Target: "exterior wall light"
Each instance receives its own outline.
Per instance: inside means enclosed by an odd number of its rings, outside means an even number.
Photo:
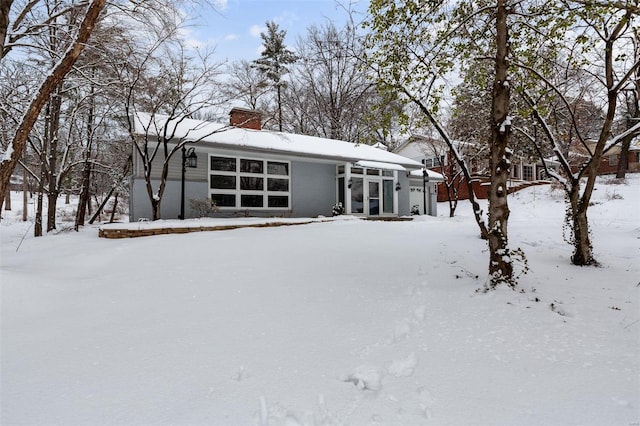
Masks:
[[[197,168],[197,155],[195,152],[195,148],[191,146],[188,150],[184,145],[181,149],[182,157],[182,168],[181,191],[181,201],[180,214],[179,219],[184,221],[185,215],[184,209],[185,201],[185,176],[187,167],[192,168]]]

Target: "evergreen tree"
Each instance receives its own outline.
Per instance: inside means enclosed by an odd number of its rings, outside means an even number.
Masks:
[[[273,87],[276,88],[278,120],[278,127],[279,131],[283,131],[282,106],[282,89],[286,84],[282,77],[289,72],[287,65],[294,63],[297,59],[297,56],[285,46],[284,41],[286,34],[286,30],[280,30],[278,24],[273,21],[266,22],[267,30],[261,34],[264,49],[260,58],[254,61],[257,68],[273,83]]]

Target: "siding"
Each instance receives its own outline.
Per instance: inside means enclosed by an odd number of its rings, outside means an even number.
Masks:
[[[207,181],[208,157],[208,153],[204,149],[194,145],[195,151],[198,158],[197,164],[197,168],[186,168],[185,180],[202,181]],[[181,152],[179,151],[172,156],[169,162],[168,180],[181,180]],[[151,175],[152,179],[160,179],[162,168],[164,161],[164,153],[161,149],[152,162],[152,171]],[[143,178],[144,174],[144,170],[142,162],[137,152],[134,152],[134,178]]]
[[[292,213],[294,217],[312,217],[320,215],[331,216],[333,207],[336,202],[336,168],[334,164],[325,164],[302,162],[292,162]]]
[[[235,217],[248,215],[262,217],[282,216],[289,217],[311,217],[320,215],[331,216],[333,206],[336,200],[335,165],[287,160],[291,162],[291,207],[289,211],[261,209],[257,210],[240,209],[224,211],[211,215],[215,217]],[[209,198],[208,179],[208,152],[200,152],[198,158],[198,169],[187,169],[185,180],[185,218],[195,217],[193,213],[189,208],[189,199]],[[161,217],[165,219],[177,218],[180,212],[180,198],[181,186],[180,163],[179,158],[172,158],[170,165],[174,165],[173,172],[170,171],[161,205]],[[136,221],[142,218],[152,218],[151,207],[146,190],[145,183],[141,173],[136,173],[132,182],[130,201],[130,221]],[[243,156],[243,154],[223,152],[216,152],[216,154],[225,155]],[[152,180],[154,189],[158,189],[159,179]],[[245,152],[244,157],[254,158],[258,156]],[[155,176],[160,176],[158,171]]]

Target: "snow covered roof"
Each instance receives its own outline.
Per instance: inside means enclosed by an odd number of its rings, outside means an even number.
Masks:
[[[369,161],[378,163],[381,168],[397,168],[398,165],[410,170],[422,168],[421,163],[405,157],[376,148],[371,146],[324,138],[263,130],[254,130],[228,126],[223,124],[184,118],[171,120],[166,127],[173,133],[173,138],[197,141],[209,146],[246,150],[336,161],[352,162]],[[135,132],[139,134],[148,134],[156,135],[162,132],[168,121],[166,117],[144,113],[136,113]]]
[[[428,136],[414,135],[399,145],[394,151],[398,153],[403,152],[407,152],[411,155],[415,155],[414,153],[424,156],[426,154],[433,156],[433,147],[442,147],[448,150],[448,146],[443,140],[429,137]],[[464,148],[477,146],[477,143],[469,141],[452,140],[452,145],[458,150],[464,149]]]
[[[431,182],[443,182],[445,177],[441,174],[432,170],[428,169],[426,169],[428,175]],[[414,170],[410,172],[410,176],[413,178],[418,178],[422,179],[425,169],[423,168],[419,170]]]

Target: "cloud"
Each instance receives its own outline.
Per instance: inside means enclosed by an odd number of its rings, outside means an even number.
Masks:
[[[225,36],[224,35],[224,40],[227,41],[234,41],[240,38],[237,36],[239,35],[232,33]]]
[[[252,37],[257,38],[261,36],[259,35],[267,29],[263,26],[259,25],[254,25],[249,28],[249,33]]]
[[[228,0],[213,0],[213,4],[215,8],[221,11],[224,10],[226,10],[228,6]]]

